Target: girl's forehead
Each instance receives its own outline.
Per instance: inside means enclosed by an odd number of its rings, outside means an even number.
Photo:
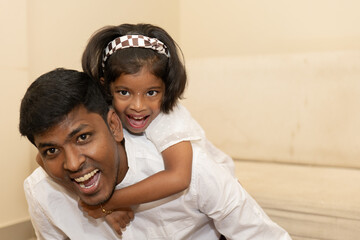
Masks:
[[[112,85],[114,86],[112,87],[122,86],[132,88],[162,87],[164,83],[163,83],[162,79],[156,76],[152,73],[146,68],[142,68],[142,70],[137,73],[133,74],[123,74],[119,76],[121,77],[116,78]]]

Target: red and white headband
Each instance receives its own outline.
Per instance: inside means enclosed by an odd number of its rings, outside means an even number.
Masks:
[[[160,53],[165,55],[170,58],[170,55],[165,44],[159,40],[155,38],[151,38],[146,36],[140,35],[123,35],[125,36],[118,37],[111,41],[104,50],[103,58],[102,62],[102,66],[104,69],[106,60],[117,50],[119,49],[123,49],[132,47],[149,48]]]

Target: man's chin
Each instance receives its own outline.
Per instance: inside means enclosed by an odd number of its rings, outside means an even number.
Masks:
[[[103,204],[108,201],[111,197],[114,191],[114,190],[112,191],[108,191],[107,193],[101,192],[101,191],[94,195],[90,196],[85,196],[81,194],[79,194],[79,196],[81,200],[82,201],[88,205],[92,206],[96,206],[102,204]]]
[[[99,196],[100,197],[96,196],[90,197],[80,196],[80,200],[86,204],[90,206],[96,206],[101,204],[107,201],[108,201],[109,197]]]

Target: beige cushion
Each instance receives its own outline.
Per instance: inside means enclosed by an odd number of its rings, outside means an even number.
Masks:
[[[360,113],[359,109],[360,97],[360,51],[349,51],[347,52],[327,52],[295,54],[221,57],[201,59],[188,59],[186,63],[189,77],[189,87],[186,92],[184,103],[196,119],[205,130],[208,138],[218,147],[234,158],[284,162],[288,163],[360,168],[359,158],[360,154]]]
[[[359,239],[360,233],[360,170],[292,165],[263,162],[239,161],[235,161],[236,169],[236,173],[241,183],[265,210],[273,220],[283,227],[296,239]]]

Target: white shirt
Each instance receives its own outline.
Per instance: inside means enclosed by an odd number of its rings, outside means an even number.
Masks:
[[[235,176],[235,167],[233,161],[230,156],[229,156],[217,148],[207,139],[204,131],[202,128],[191,115],[189,111],[185,107],[178,103],[169,114],[165,114],[161,112],[151,123],[145,130],[145,134],[148,139],[154,143],[159,152],[163,151],[174,144],[184,141],[191,141],[192,145],[196,144],[211,155],[213,160],[229,171],[231,174]]]
[[[277,240],[291,239],[285,231],[272,221],[268,217],[258,205],[231,174],[211,160],[207,153],[194,145],[193,150],[193,166],[191,183],[188,189],[176,195],[154,202],[138,206],[135,210],[135,218],[123,233],[123,239],[187,239],[206,240],[219,239],[220,233],[226,236],[228,240],[234,239]],[[85,215],[78,207],[78,198],[54,182],[41,168],[37,168],[24,182],[24,187],[30,214],[38,239],[70,239],[74,240],[81,239],[91,240],[108,239],[121,239],[117,234],[111,229],[103,219],[93,219]],[[121,188],[139,181],[163,169],[163,161],[160,154],[152,143],[144,136],[135,136],[124,131],[126,141],[125,145],[128,158],[129,170],[124,179],[116,188]]]

